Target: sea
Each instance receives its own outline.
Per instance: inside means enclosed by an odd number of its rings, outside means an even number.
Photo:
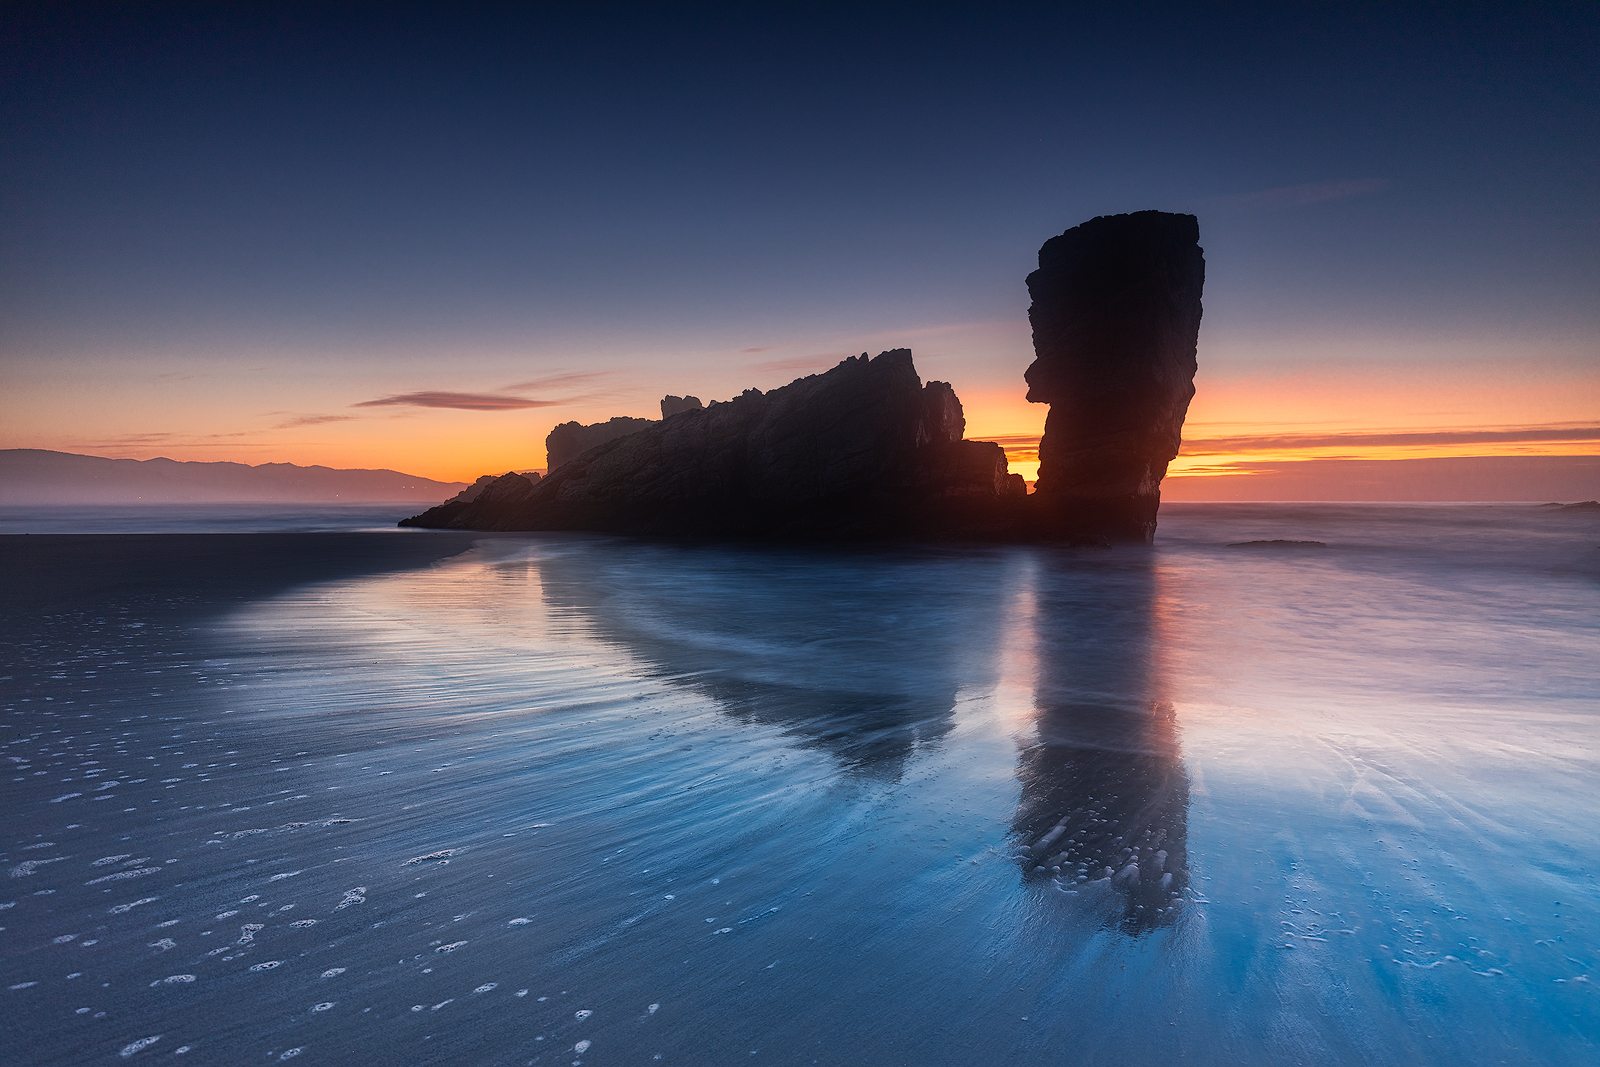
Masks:
[[[0,559],[0,1063],[114,1063],[881,1065],[1596,1064],[1600,1044],[1600,513],[1523,505],[1185,505],[1166,505],[1154,547],[918,546],[840,550],[389,530],[402,511],[3,514]]]

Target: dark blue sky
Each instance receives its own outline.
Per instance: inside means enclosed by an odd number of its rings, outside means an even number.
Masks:
[[[478,390],[574,369],[616,371],[612,408],[637,408],[662,381],[713,394],[785,377],[777,363],[906,342],[939,374],[981,391],[1019,379],[1028,356],[1023,279],[1043,238],[1096,214],[1154,207],[1198,213],[1210,266],[1201,362],[1222,377],[1344,363],[1398,367],[1406,383],[1457,364],[1593,387],[1600,317],[1600,4],[1180,8],[1108,15],[1102,5],[729,6],[412,8],[402,5],[9,5],[5,11],[0,190],[0,343],[14,394],[42,398],[126,380],[133,408],[152,403],[150,430],[171,416],[137,381],[206,374],[224,405],[271,384],[276,409],[325,411],[408,389]],[[306,399],[290,396],[283,376],[304,380]]]

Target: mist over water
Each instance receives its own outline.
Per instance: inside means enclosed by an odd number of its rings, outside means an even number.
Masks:
[[[1600,827],[1592,816],[1600,762],[1600,519],[1533,507],[1168,506],[1154,550],[1007,548],[829,552],[655,545],[588,537],[488,537],[441,563],[290,588],[205,613],[162,600],[64,599],[7,629],[0,698],[0,1061],[48,1065],[183,1055],[196,1062],[964,1064],[1045,1058],[1084,1063],[1579,1063],[1600,1052]]]

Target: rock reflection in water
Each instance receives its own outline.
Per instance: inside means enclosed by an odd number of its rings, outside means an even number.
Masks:
[[[1187,881],[1188,778],[1182,761],[1174,707],[1164,698],[1157,618],[1157,580],[1150,560],[1130,557],[1108,565],[1078,565],[1070,557],[1044,558],[1038,573],[1035,602],[1036,656],[1036,735],[1019,755],[1020,800],[1013,824],[1026,877],[1050,878],[1067,887],[1108,883],[1117,895],[1121,929],[1138,934],[1171,922]]]
[[[915,753],[948,734],[959,689],[993,677],[1005,597],[995,594],[1010,582],[1019,564],[1015,553],[847,552],[619,544],[611,552],[548,552],[539,562],[542,594],[550,605],[582,616],[595,637],[626,652],[668,682],[714,699],[720,711],[743,721],[776,727],[804,745],[827,752],[846,773],[897,780]]]

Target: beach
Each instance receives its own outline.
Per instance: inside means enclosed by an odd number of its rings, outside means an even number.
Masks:
[[[1600,646],[1600,532],[1592,516],[1529,508],[1194,505],[1165,508],[1155,549],[926,546],[831,552],[569,536],[319,533],[18,536],[0,539],[5,612],[0,789],[0,1060],[51,1065],[184,1055],[189,1062],[975,1063],[1050,1056],[1082,1063],[1576,1063],[1600,1049],[1600,1000],[1591,981],[1600,937],[1600,834],[1588,814],[1600,768],[1594,658]]]

